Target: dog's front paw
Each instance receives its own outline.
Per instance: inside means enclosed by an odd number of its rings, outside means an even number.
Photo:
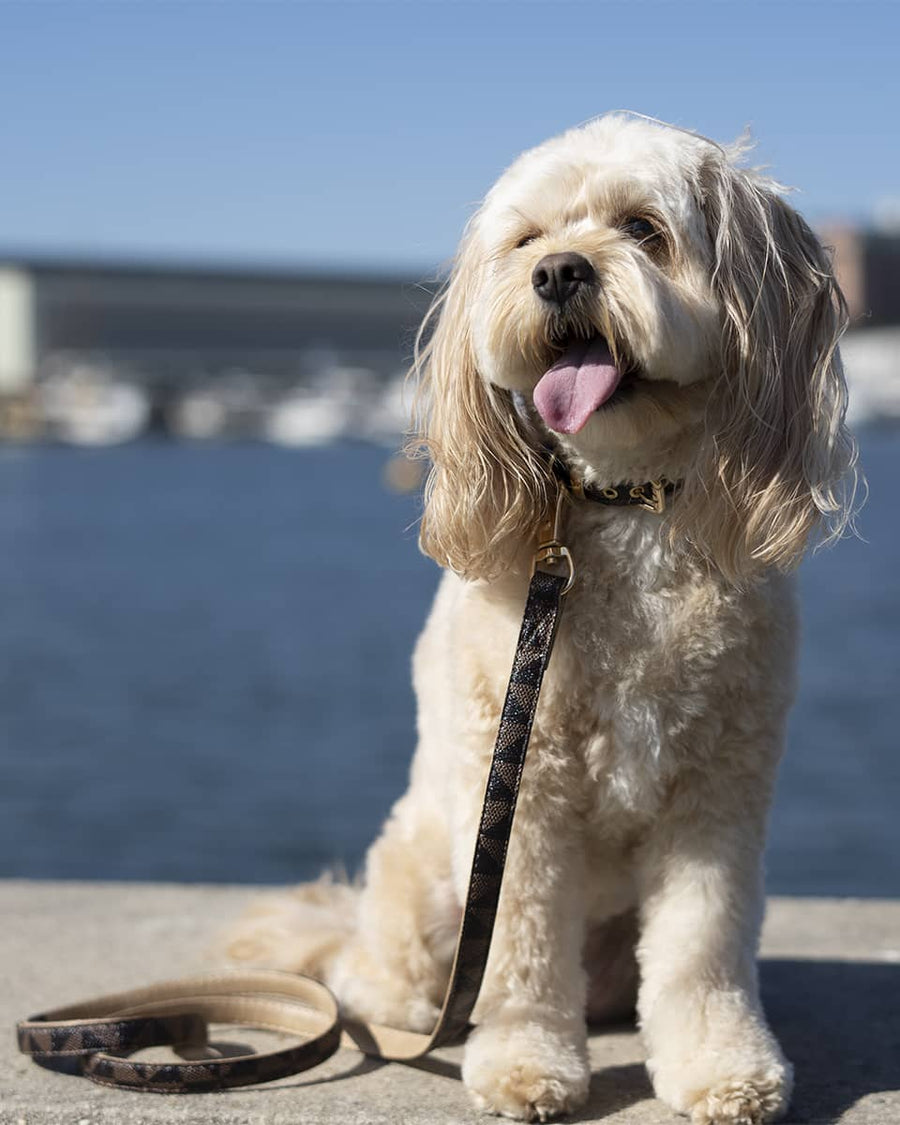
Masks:
[[[658,1096],[681,1112],[690,1114],[693,1125],[762,1125],[779,1120],[787,1109],[792,1085],[792,1069],[779,1055],[774,1055],[741,1073],[738,1067],[723,1068],[719,1065],[704,1069],[702,1055],[679,1067],[648,1063]],[[731,1076],[723,1072],[732,1069]]]
[[[750,992],[739,988],[717,989],[669,984],[643,1019],[642,1028],[649,1052],[647,1065],[657,1096],[677,1111],[690,1116],[694,1125],[761,1125],[778,1120],[788,1107],[792,1084],[792,1070]]]
[[[790,1091],[790,1084],[783,1073],[774,1072],[768,1075],[761,1075],[749,1080],[734,1080],[708,1090],[692,1107],[691,1118],[694,1125],[757,1125],[778,1120],[786,1110]]]
[[[584,1029],[560,1029],[532,1022],[490,1022],[475,1029],[467,1044],[462,1071],[464,1081],[478,1107],[490,1113],[527,1121],[544,1121],[575,1110],[586,1101],[590,1076]]]

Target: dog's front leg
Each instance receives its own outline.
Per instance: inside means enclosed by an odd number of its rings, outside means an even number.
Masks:
[[[765,1020],[758,997],[756,953],[763,908],[761,867],[768,785],[758,777],[718,777],[701,771],[679,782],[666,815],[660,819],[640,861],[643,929],[638,949],[642,980],[637,1005],[648,1053],[648,1067],[658,1096],[699,1125],[757,1125],[777,1119],[786,1108],[791,1088],[791,1070]],[[758,761],[758,746],[733,748],[732,761]]]
[[[525,1120],[543,1119],[575,1109],[585,1100],[590,1074],[586,1052],[585,1001],[586,983],[581,957],[584,934],[584,862],[578,830],[571,817],[567,824],[565,804],[551,798],[526,767],[486,974],[474,1016],[477,1026],[466,1046],[462,1075],[478,1106],[491,1112]],[[529,755],[539,759],[540,748],[533,744]],[[474,823],[466,825],[466,834],[473,839]]]

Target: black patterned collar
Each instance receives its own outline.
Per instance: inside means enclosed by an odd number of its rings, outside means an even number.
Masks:
[[[625,482],[604,487],[584,483],[581,479],[574,475],[560,458],[558,453],[548,449],[550,465],[555,476],[573,497],[609,506],[636,507],[658,514],[664,512],[668,501],[680,489],[682,481],[673,482],[664,477],[640,483]]]

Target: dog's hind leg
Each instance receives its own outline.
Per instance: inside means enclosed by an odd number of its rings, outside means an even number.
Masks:
[[[461,912],[453,890],[447,834],[440,817],[431,813],[409,794],[398,801],[381,834],[369,850],[354,934],[332,961],[326,978],[347,1014],[376,1022],[423,1032],[430,1031],[436,1021],[446,987]]]
[[[453,891],[446,833],[437,817],[428,815],[407,796],[398,801],[381,834],[368,852],[363,883],[353,885],[326,875],[316,882],[260,896],[224,937],[227,957],[260,966],[304,973],[324,981],[336,993],[345,1014],[393,1026],[428,1032],[435,1022],[447,983],[461,912]]]

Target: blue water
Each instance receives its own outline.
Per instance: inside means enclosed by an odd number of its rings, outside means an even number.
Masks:
[[[362,445],[290,452],[260,445],[203,447],[145,443],[113,449],[4,448],[0,454],[0,875],[273,882],[304,878],[337,859],[353,869],[403,783],[414,741],[409,655],[436,585],[437,571],[415,545],[416,500],[392,494],[381,484],[385,453]],[[772,823],[768,885],[779,892],[900,896],[900,785],[898,664],[900,535],[895,477],[900,471],[900,434],[870,432],[862,445],[872,496],[859,524],[867,542],[850,541],[805,563],[801,576],[805,628],[801,688]]]

